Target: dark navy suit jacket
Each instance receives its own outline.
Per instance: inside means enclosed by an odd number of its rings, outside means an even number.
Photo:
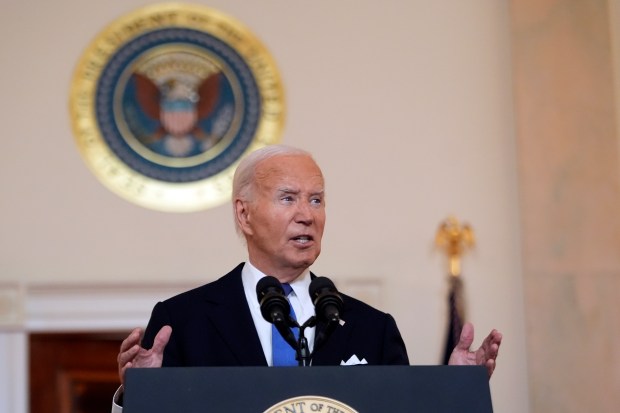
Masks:
[[[154,308],[142,343],[144,348],[150,348],[157,333],[162,326],[171,325],[172,334],[164,352],[163,366],[266,366],[267,364],[243,289],[240,264],[228,274],[215,281],[158,303]],[[351,297],[341,294],[344,302],[341,318],[346,323],[337,326],[324,344],[314,350],[312,365],[339,365],[355,354],[360,360],[365,359],[371,365],[409,364],[406,348],[393,317]],[[325,326],[318,324],[316,337]]]

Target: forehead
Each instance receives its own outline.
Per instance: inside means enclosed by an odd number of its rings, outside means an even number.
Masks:
[[[324,181],[321,170],[311,157],[304,155],[281,155],[272,157],[261,162],[257,165],[256,172],[256,183],[262,187],[270,187],[283,185],[295,187],[297,189],[305,189],[317,191],[323,191]]]

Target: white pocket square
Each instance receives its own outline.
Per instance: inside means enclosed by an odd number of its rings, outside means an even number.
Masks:
[[[364,357],[361,361],[357,356],[358,355],[353,355],[345,362],[346,361],[341,361],[341,366],[342,366],[363,365],[368,363]]]

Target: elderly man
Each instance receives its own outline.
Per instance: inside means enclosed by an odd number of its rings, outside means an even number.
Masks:
[[[255,151],[242,160],[234,176],[232,202],[236,228],[246,241],[249,259],[218,280],[159,303],[155,307],[143,338],[141,329],[136,329],[122,342],[118,359],[119,376],[122,384],[127,369],[133,367],[190,366],[281,366],[280,356],[275,354],[278,337],[272,334],[272,325],[262,317],[255,286],[266,275],[272,276],[292,290],[287,297],[300,325],[315,314],[308,288],[314,276],[309,269],[321,252],[321,243],[325,222],[325,190],[322,172],[309,153],[302,150],[281,145],[271,145]],[[343,306],[340,315],[342,322],[332,329],[327,340],[315,347],[315,341],[328,327],[320,321],[315,327],[306,329],[313,365],[339,365],[354,357],[373,365],[409,364],[404,342],[392,317],[353,298],[342,294]],[[468,350],[473,341],[473,325],[466,324],[450,359],[450,365],[484,365],[492,375],[502,336],[494,329],[475,352]],[[120,411],[122,385],[114,399],[113,412]]]

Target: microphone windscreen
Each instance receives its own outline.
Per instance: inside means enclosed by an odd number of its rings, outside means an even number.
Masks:
[[[321,292],[325,289],[329,290],[327,291],[338,292],[333,282],[329,278],[325,277],[316,277],[311,283],[309,287],[309,292],[312,300],[314,301]]]
[[[274,276],[264,276],[256,285],[257,299],[260,305],[260,309],[264,319],[271,323],[277,324],[282,322],[286,323],[290,323],[290,304],[286,298],[281,284]]]
[[[279,290],[283,292],[282,287],[280,283],[275,277],[271,276],[265,276],[259,280],[256,286],[256,292],[259,303],[265,295],[270,291]]]

